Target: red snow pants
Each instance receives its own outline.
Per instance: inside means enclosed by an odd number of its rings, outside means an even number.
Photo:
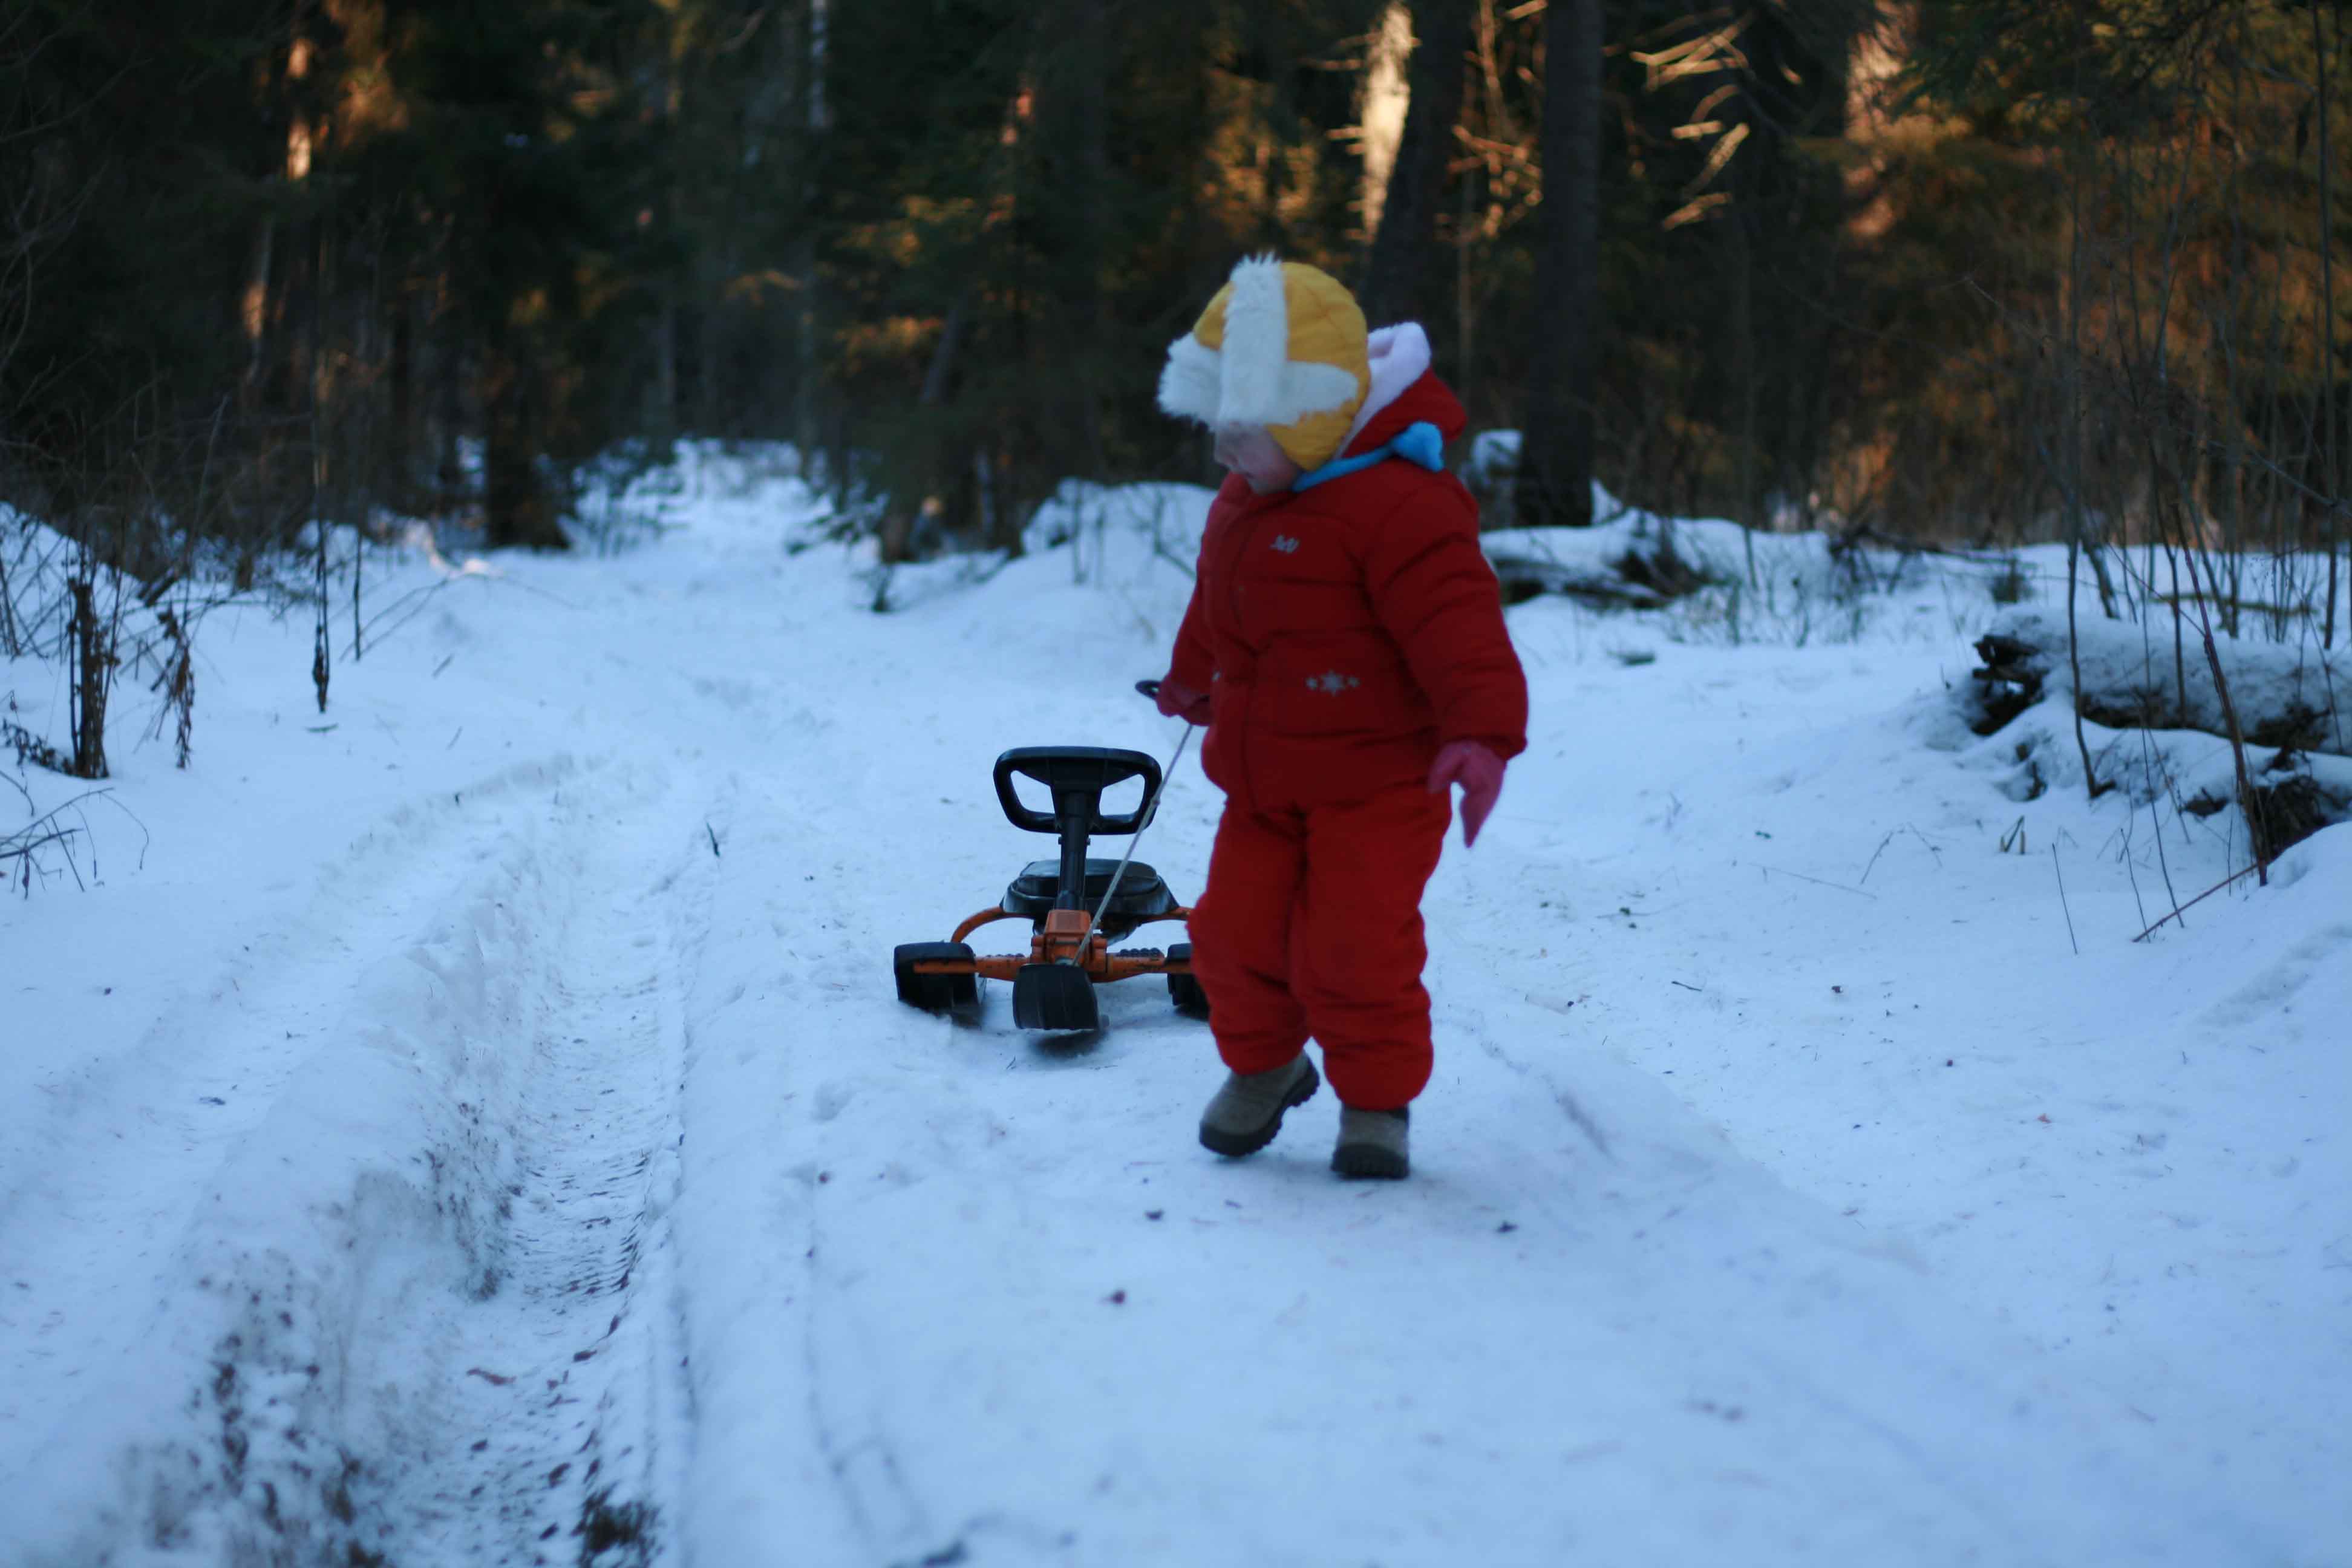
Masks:
[[[1400,1109],[1420,1093],[1433,1070],[1430,1002],[1421,978],[1427,955],[1420,904],[1452,816],[1449,795],[1410,787],[1387,789],[1363,802],[1261,813],[1229,804],[1219,826],[1205,888],[1189,923],[1195,971],[1211,1002],[1211,1025],[1222,1058],[1237,1074],[1269,1070],[1297,1057],[1310,1036],[1323,1047],[1326,1074],[1341,1102],[1363,1110]]]

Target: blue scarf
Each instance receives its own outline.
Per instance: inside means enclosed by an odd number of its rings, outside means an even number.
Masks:
[[[1355,457],[1336,458],[1301,476],[1291,486],[1293,493],[1304,491],[1326,481],[1361,470],[1393,457],[1403,458],[1434,473],[1443,469],[1443,438],[1435,425],[1423,420],[1411,425],[1387,443]]]

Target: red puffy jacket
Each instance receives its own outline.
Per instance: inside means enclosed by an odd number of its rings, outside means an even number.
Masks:
[[[1438,747],[1450,741],[1475,740],[1507,760],[1526,749],[1526,681],[1505,626],[1497,582],[1479,546],[1476,502],[1454,478],[1394,458],[1300,491],[1255,495],[1240,476],[1228,476],[1209,512],[1193,593],[1169,672],[1173,679],[1213,695],[1212,721],[1203,747],[1203,769],[1237,805],[1268,811],[1362,800],[1390,787],[1423,787]],[[1465,423],[1458,400],[1433,374],[1424,374],[1370,419],[1343,456],[1379,447],[1418,420],[1433,423],[1450,442]]]

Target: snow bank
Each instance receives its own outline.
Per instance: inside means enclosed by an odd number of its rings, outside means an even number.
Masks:
[[[1980,624],[1993,610],[1997,593],[2031,591],[2037,577],[2048,574],[2047,552],[1996,556],[1901,549],[1857,542],[1820,531],[1754,533],[1725,519],[1674,519],[1629,506],[1594,485],[1594,525],[1580,529],[1491,528],[1485,535],[1487,552],[1512,603],[1544,595],[1563,595],[1596,608],[1662,612],[1653,624],[1679,643],[1738,647],[1752,644],[1801,647],[1881,640],[1926,641]],[[1507,515],[1490,499],[1486,518]]]

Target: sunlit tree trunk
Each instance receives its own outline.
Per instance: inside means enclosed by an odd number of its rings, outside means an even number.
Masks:
[[[1597,363],[1598,175],[1601,50],[1601,0],[1552,0],[1547,16],[1540,238],[1535,277],[1534,342],[1522,421],[1522,447],[1515,496],[1521,526],[1588,525],[1591,521],[1591,486],[1594,447],[1594,393]]]
[[[249,400],[257,394],[264,374],[270,314],[272,268],[277,226],[275,217],[264,216],[257,225],[248,263],[247,283],[240,300],[240,323],[247,342],[247,356],[242,388]]]
[[[1378,230],[1411,102],[1407,69],[1413,45],[1412,16],[1406,0],[1389,0],[1374,26],[1367,49],[1359,100],[1359,122],[1354,129],[1360,167],[1358,198],[1367,251]]]
[[[1474,0],[1420,0],[1412,9],[1418,39],[1410,62],[1410,94],[1403,133],[1390,175],[1359,294],[1368,322],[1377,327],[1416,317],[1421,309],[1425,284],[1436,268],[1437,216],[1444,199],[1447,165],[1460,113]]]

